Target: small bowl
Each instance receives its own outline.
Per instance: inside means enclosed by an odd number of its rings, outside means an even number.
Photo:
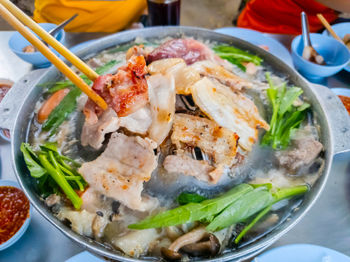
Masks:
[[[29,211],[29,216],[25,221],[19,230],[8,240],[2,244],[0,246],[0,251],[1,251],[9,247],[14,244],[14,243],[20,239],[27,229],[30,223],[31,218],[32,214],[32,208],[30,204]],[[18,183],[14,181],[4,180],[0,180],[0,186],[10,186],[15,187],[21,190],[22,190]]]
[[[8,44],[10,48],[18,57],[27,62],[38,68],[42,68],[50,66],[52,64],[39,52],[27,53],[23,52],[23,48],[29,45],[31,45],[19,32],[15,32],[10,38]],[[57,26],[57,25],[50,23],[42,23],[38,24],[46,31],[49,31]],[[57,33],[55,38],[64,45],[65,36],[65,33],[63,29]],[[49,47],[57,56],[58,52],[56,51],[51,47]]]
[[[348,49],[343,44],[336,40],[326,36],[320,34],[316,34],[312,33],[310,36],[312,44],[315,49],[318,53],[324,57],[326,65],[319,65],[308,61],[302,58],[303,47],[303,43],[302,36],[300,35],[294,38],[291,45],[292,56],[293,62],[297,70],[304,76],[309,79],[318,79],[330,76],[335,74],[344,68],[349,63],[350,59],[350,54]]]
[[[338,23],[331,26],[332,28],[338,36],[342,39],[343,39],[345,35],[350,33],[350,22],[346,22],[342,23]],[[326,35],[327,36],[332,37],[326,29],[322,32],[322,35]],[[345,70],[349,72],[350,72],[350,64],[349,64],[343,69]]]

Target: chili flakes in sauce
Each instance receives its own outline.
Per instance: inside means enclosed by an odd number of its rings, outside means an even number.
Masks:
[[[11,238],[21,228],[25,221],[29,216],[29,210],[30,206],[29,201],[23,192],[19,189],[15,187],[9,186],[0,186],[0,244],[2,244]]]
[[[338,95],[338,96],[344,105],[349,114],[350,114],[350,97],[345,96],[341,95]]]

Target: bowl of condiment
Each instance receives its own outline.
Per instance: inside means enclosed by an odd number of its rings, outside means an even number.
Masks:
[[[31,209],[30,204],[28,199],[18,184],[14,181],[0,180],[0,247],[0,251],[6,249],[20,239],[27,229],[30,223],[31,215]]]
[[[317,53],[321,55],[324,59],[324,64],[318,64],[304,59],[302,55],[304,50],[303,40],[301,35],[294,38],[291,45],[292,57],[294,65],[299,72],[304,76],[309,79],[317,79],[330,76],[336,74],[341,70],[346,67],[350,60],[350,54],[348,50],[345,45],[334,39],[324,35],[311,33],[310,36],[312,44]]]
[[[0,77],[0,103],[10,89],[14,83],[11,80],[7,79],[1,79]],[[10,131],[7,129],[1,129],[0,127],[0,137],[5,140],[10,142]]]
[[[27,62],[32,64],[38,68],[42,68],[50,66],[51,64],[44,55],[43,55],[31,45],[31,43],[26,40],[19,32],[15,32],[11,37],[8,44],[10,48],[18,57]],[[49,31],[58,26],[51,23],[38,23],[45,31]],[[64,43],[65,33],[63,29],[54,36],[59,42]],[[49,47],[57,56],[59,54],[51,47]]]

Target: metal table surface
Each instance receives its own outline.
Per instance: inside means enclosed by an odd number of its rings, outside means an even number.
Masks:
[[[324,190],[321,196],[312,208],[301,221],[301,222],[279,240],[270,248],[294,243],[307,243],[321,245],[344,253],[350,256],[350,152],[335,156],[330,177]],[[84,250],[80,246],[66,237],[34,210],[31,223],[25,235],[16,243],[12,247],[0,252],[0,261],[13,261],[32,262],[36,261],[55,262],[61,262],[78,253]],[[14,32],[4,31],[0,32],[0,78],[6,78],[16,81],[25,74],[34,68],[18,58],[9,50],[7,43],[10,35]],[[0,139],[0,154],[1,168],[0,179],[17,180],[11,166],[10,151],[10,144]],[[324,80],[321,84],[324,84],[330,87],[350,87],[349,73],[345,72],[341,72],[335,76]],[[103,34],[68,34],[66,40],[68,47],[87,40],[97,38],[103,36]],[[289,48],[292,36],[282,35],[269,35],[278,40]]]

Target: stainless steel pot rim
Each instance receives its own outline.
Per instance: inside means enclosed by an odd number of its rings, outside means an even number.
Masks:
[[[212,39],[221,38],[225,42],[231,43],[233,42],[239,47],[249,49],[276,63],[274,67],[279,66],[283,72],[293,77],[307,89],[309,88],[307,82],[296,72],[277,58],[274,57],[266,51],[255,46],[240,39],[214,32],[209,30],[190,27],[157,27],[131,31],[123,32],[100,39],[88,45],[78,52],[78,55],[90,54],[97,50],[101,51],[107,47],[124,43],[123,39],[133,39],[139,35],[147,37],[149,32],[151,39],[156,37],[151,33],[161,31],[154,35],[162,37],[162,35],[176,35],[181,34],[198,36],[201,35],[205,38]],[[293,213],[291,219],[282,223],[279,228],[270,233],[266,236],[247,246],[216,258],[200,260],[201,261],[226,261],[234,259],[249,258],[253,254],[269,246],[290,230],[293,226],[297,224],[315,202],[325,185],[330,170],[333,153],[334,153],[333,146],[334,141],[330,133],[330,125],[326,120],[322,127],[322,131],[327,138],[326,162],[325,169],[316,186],[312,191],[312,197],[308,196],[299,210]],[[16,164],[18,160],[18,142],[14,138],[11,143],[12,151],[13,167],[15,171],[18,182],[26,193],[32,204],[38,211],[42,215],[63,233],[68,237],[77,242],[86,248],[98,254],[114,259],[133,262],[140,261],[140,259],[126,257],[86,237],[79,235],[63,224],[45,207],[43,203],[32,191],[29,185],[26,184],[22,178]],[[15,122],[14,135],[19,134],[24,131],[20,129],[22,118],[18,116],[24,109],[24,103],[23,103],[16,118]],[[51,68],[38,79],[37,84],[47,74],[54,72],[57,69]],[[312,90],[308,92],[315,101],[319,99]],[[324,115],[324,110],[321,106],[320,112]],[[32,92],[27,94],[26,101]],[[99,45],[98,49],[95,45]]]

